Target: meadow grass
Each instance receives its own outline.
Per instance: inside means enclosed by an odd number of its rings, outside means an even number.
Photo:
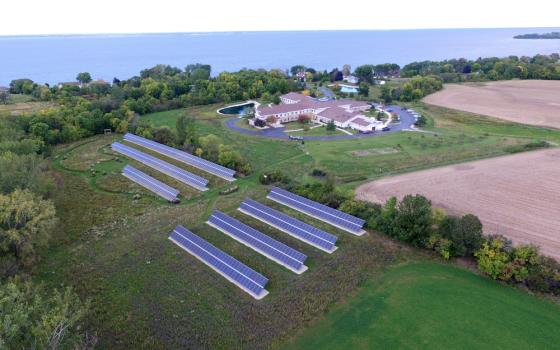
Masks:
[[[281,346],[282,349],[396,349],[447,349],[451,348],[474,349],[553,349],[560,341],[560,307],[548,301],[539,299],[511,287],[507,287],[463,269],[452,266],[429,262],[407,264],[391,268],[381,277],[367,282],[358,294],[347,303],[339,305],[328,312],[325,317],[306,329],[294,340]]]

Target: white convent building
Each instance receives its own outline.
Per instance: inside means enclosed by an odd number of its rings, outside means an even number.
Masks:
[[[255,115],[256,118],[269,121],[271,117],[275,117],[275,122],[272,126],[277,127],[284,123],[297,121],[301,115],[308,115],[313,121],[321,123],[328,123],[332,121],[338,128],[349,128],[363,132],[374,131],[381,128],[382,123],[372,118],[366,117],[364,112],[372,108],[372,106],[366,102],[347,99],[323,101],[319,101],[311,97],[298,93],[290,92],[290,93],[280,96],[281,104],[277,105],[260,106],[256,108]]]

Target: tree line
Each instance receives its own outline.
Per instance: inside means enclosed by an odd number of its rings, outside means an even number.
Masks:
[[[95,335],[87,333],[84,327],[84,319],[89,310],[89,302],[81,299],[71,288],[58,288],[50,289],[34,281],[29,273],[40,261],[42,251],[47,248],[50,236],[55,227],[57,220],[54,204],[50,198],[53,190],[53,181],[49,174],[47,163],[44,157],[50,151],[43,140],[35,138],[29,138],[18,116],[0,115],[0,349],[26,349],[91,348],[97,341]]]
[[[404,66],[401,71],[401,77],[428,76],[436,76],[442,79],[446,83],[452,83],[472,81],[483,81],[519,79],[535,79],[560,80],[560,55],[556,53],[548,55],[536,55],[532,57],[523,56],[518,58],[518,56],[479,58],[475,60],[468,60],[463,58],[438,61],[431,61],[413,62]]]
[[[58,107],[26,115],[21,122],[27,132],[49,144],[70,142],[80,138],[103,132],[104,129],[112,129],[118,132],[133,131],[135,116],[158,111],[215,103],[228,103],[234,101],[260,98],[264,101],[272,101],[282,94],[299,89],[297,83],[280,70],[242,70],[234,73],[224,72],[211,78],[211,66],[202,64],[191,64],[182,69],[161,64],[141,71],[139,75],[126,80],[113,79],[112,84],[92,80],[88,72],[78,73],[76,84],[61,84],[56,86],[40,85],[29,79],[17,79],[10,82],[10,93],[15,94],[28,94],[42,101],[54,101]]]

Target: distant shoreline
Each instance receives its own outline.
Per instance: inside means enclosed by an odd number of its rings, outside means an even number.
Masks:
[[[196,31],[162,32],[116,32],[82,33],[78,32],[72,33],[44,33],[0,34],[0,39],[14,39],[37,38],[63,38],[92,37],[131,37],[154,36],[162,36],[183,35],[187,36],[210,35],[252,34],[281,33],[343,32],[398,32],[415,31],[419,32],[424,31],[465,31],[488,30],[522,30],[526,29],[549,30],[556,30],[558,27],[497,27],[476,27],[472,28],[467,27],[463,28],[413,28],[363,29],[306,29],[284,30],[252,30]]]
[[[517,35],[512,38],[516,39],[543,39],[547,40],[554,39],[560,39],[560,32],[551,32],[549,33],[544,33],[540,34],[536,33],[527,34]]]

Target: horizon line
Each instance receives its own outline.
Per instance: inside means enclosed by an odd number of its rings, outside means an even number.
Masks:
[[[435,30],[481,30],[520,29],[560,29],[560,27],[538,26],[536,27],[529,26],[525,27],[474,27],[446,28],[442,27],[436,28],[411,28],[373,29],[301,29],[285,30],[281,29],[277,30],[248,30],[216,31],[196,31],[150,32],[110,32],[88,33],[61,33],[39,34],[0,34],[0,38],[15,38],[38,37],[67,37],[90,36],[119,36],[117,35],[128,36],[157,35],[165,35],[188,34],[192,35],[201,34],[218,34],[255,33],[310,32],[353,32],[376,31],[412,31]]]

